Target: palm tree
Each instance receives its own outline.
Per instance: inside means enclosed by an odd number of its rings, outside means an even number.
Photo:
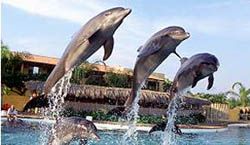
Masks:
[[[248,89],[241,84],[243,83],[237,82],[233,84],[232,89],[232,90],[227,92],[227,94],[230,94],[239,98],[242,106],[245,107],[248,105],[250,105],[250,88]],[[238,92],[236,92],[236,86],[238,86]]]
[[[9,72],[13,73],[14,69],[19,66],[20,66],[20,63],[21,65],[23,59],[22,58],[18,52],[14,53],[10,51],[7,45],[4,45],[1,41],[1,69],[2,75],[5,75],[5,73],[9,73]]]

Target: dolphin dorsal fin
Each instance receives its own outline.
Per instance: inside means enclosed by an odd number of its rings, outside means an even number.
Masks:
[[[189,59],[186,57],[184,57],[180,59],[181,65]]]
[[[214,79],[213,73],[212,75],[211,73],[208,78],[208,83],[207,90],[211,89],[213,85]]]
[[[113,37],[110,37],[109,39],[105,41],[103,45],[104,47],[104,52],[105,50],[104,54],[103,61],[107,60],[110,56],[113,50],[114,42],[114,41]]]

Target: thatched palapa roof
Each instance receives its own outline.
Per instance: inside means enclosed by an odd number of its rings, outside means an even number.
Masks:
[[[69,96],[73,96],[77,98],[86,99],[96,100],[97,99],[106,99],[117,100],[125,102],[126,100],[130,95],[131,89],[127,88],[104,87],[103,86],[83,85],[71,84],[68,94]],[[167,105],[169,102],[169,93],[167,92],[162,92],[146,90],[142,90],[139,102],[141,104],[163,104]],[[36,90],[36,91],[41,93],[42,91],[44,82],[36,81],[29,81],[25,83],[26,87],[27,88],[32,91]],[[197,98],[189,97],[185,97],[184,101],[188,104],[205,105],[210,105],[210,102],[206,100]]]

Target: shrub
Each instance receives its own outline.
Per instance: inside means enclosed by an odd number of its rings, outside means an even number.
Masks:
[[[165,92],[170,90],[170,89],[173,84],[172,80],[171,82],[167,77],[164,81],[163,86],[163,88]]]
[[[5,85],[2,85],[2,90],[1,95],[9,95],[11,90],[10,88]]]
[[[105,82],[109,85],[107,86],[115,87],[130,88],[131,88],[131,85],[129,81],[129,76],[124,74],[118,74],[113,72],[110,72],[106,73],[104,77],[105,78]]]
[[[222,93],[218,94],[208,94],[198,93],[196,96],[200,98],[203,98],[208,100],[212,102],[212,103],[216,103],[227,104],[227,101],[226,94]]]
[[[198,124],[204,122],[205,122],[206,118],[205,116],[200,113],[198,114],[192,114],[189,116],[178,116],[176,120],[176,123],[179,124],[191,124],[193,125]]]

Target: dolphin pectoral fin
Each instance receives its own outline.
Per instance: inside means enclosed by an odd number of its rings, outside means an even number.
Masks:
[[[210,74],[208,78],[208,83],[207,90],[211,89],[212,85],[213,87],[214,78],[213,74]]]
[[[195,77],[192,84],[192,88],[193,88],[198,84],[196,83],[200,80],[196,77]]]
[[[175,51],[173,53],[177,55],[180,59],[182,59],[180,55]]]
[[[103,59],[103,61],[107,60],[110,56],[112,52],[114,44],[114,40],[112,36],[111,38],[105,41],[104,46],[105,53]]]

